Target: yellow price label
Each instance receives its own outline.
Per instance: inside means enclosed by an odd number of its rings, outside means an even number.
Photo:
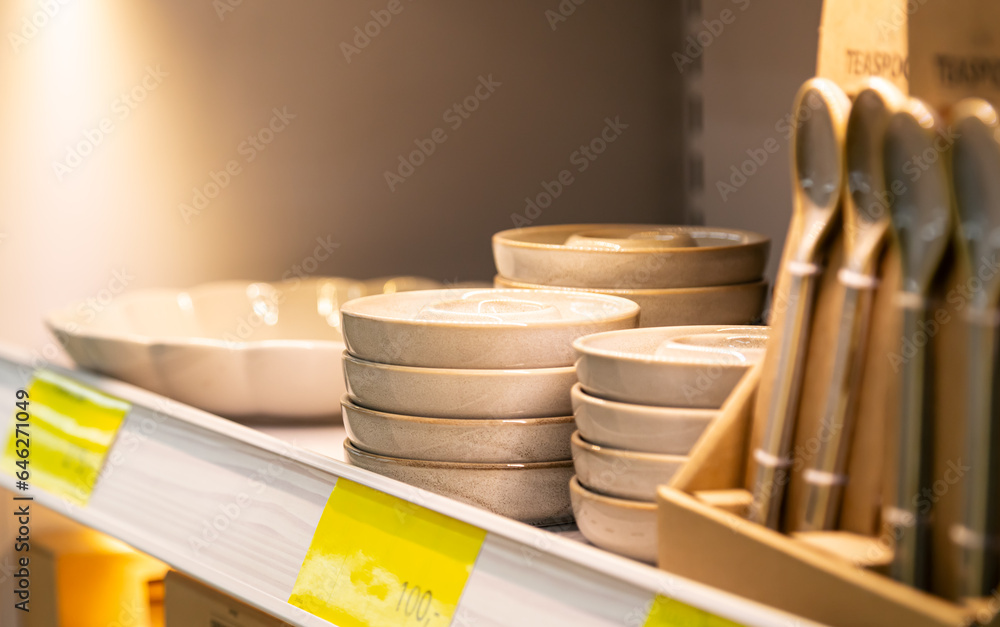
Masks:
[[[19,489],[35,487],[62,497],[79,505],[85,505],[93,491],[108,452],[125,417],[131,408],[130,404],[81,383],[47,370],[38,370],[27,391],[27,411],[17,412],[4,453],[4,467],[8,472],[17,471],[16,478],[27,477],[25,488],[18,482]]]
[[[341,627],[374,627],[395,626],[448,627],[486,537],[484,530],[398,498],[339,477],[324,509],[289,599],[289,603]]]
[[[654,600],[649,614],[643,627],[742,627],[740,624],[688,605],[682,602],[659,595],[657,595]]]

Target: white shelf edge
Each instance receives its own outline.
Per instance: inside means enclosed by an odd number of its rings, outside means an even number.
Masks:
[[[524,551],[545,559],[565,562],[582,572],[614,580],[651,595],[659,593],[705,611],[754,627],[806,627],[815,623],[616,555],[381,476],[287,443],[256,430],[179,403],[126,383],[87,372],[46,365],[51,369],[127,401],[133,405],[133,414],[144,412],[159,416],[176,428],[202,430],[234,446],[239,444],[328,476],[330,491],[339,476],[471,524],[520,547]],[[291,624],[306,627],[325,626],[329,623],[287,603],[284,599],[229,573],[196,560],[176,542],[172,544],[94,507],[94,501],[85,508],[70,506],[59,497],[32,490],[37,502],[122,541],[169,564],[174,568]],[[16,376],[20,385],[26,386],[33,371],[26,356],[17,348],[0,343],[0,392],[13,401],[13,391],[8,384]],[[6,468],[0,471],[0,486],[14,492],[14,481]],[[10,416],[0,414],[0,431],[7,438]],[[115,479],[101,480],[100,489]]]

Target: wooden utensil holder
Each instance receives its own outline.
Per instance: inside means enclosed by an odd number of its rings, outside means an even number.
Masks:
[[[820,622],[835,625],[957,626],[977,623],[1000,626],[1000,594],[956,604],[939,595],[954,590],[958,574],[947,557],[952,549],[946,531],[958,519],[961,495],[959,487],[932,494],[935,522],[932,540],[935,595],[897,583],[879,572],[892,558],[892,537],[882,534],[878,517],[880,495],[892,489],[895,453],[892,449],[895,411],[893,361],[906,355],[890,353],[901,337],[898,327],[893,328],[898,261],[891,250],[882,261],[881,282],[875,297],[872,335],[858,425],[853,437],[849,473],[854,489],[845,493],[839,530],[785,534],[746,520],[733,504],[748,503],[748,458],[754,447],[753,422],[761,380],[768,375],[761,365],[749,371],[730,396],[720,414],[691,452],[689,463],[658,494],[658,564],[663,569]],[[965,338],[963,289],[977,270],[963,267],[948,255],[930,310],[931,319],[944,320],[926,339],[933,345],[935,389],[939,390],[934,405],[936,432],[934,477],[952,477],[948,469],[961,464],[963,433],[954,416],[960,416],[965,397],[963,356]],[[818,333],[810,342],[805,372],[822,370],[821,359],[828,351],[829,334]],[[836,283],[827,276],[838,268],[834,249],[817,299],[818,308],[836,301]],[[804,395],[803,405],[817,402]],[[778,300],[783,281],[779,275]]]

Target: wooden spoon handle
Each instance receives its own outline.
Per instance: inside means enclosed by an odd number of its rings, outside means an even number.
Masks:
[[[851,285],[845,286],[832,373],[823,403],[823,416],[814,436],[819,443],[814,463],[804,472],[805,491],[805,506],[796,529],[801,530],[820,530],[836,528],[842,491],[847,479],[844,473],[853,431],[854,417],[864,359],[872,297],[872,290]]]
[[[971,597],[989,596],[1000,579],[1000,548],[997,535],[1000,530],[1000,508],[998,502],[1000,491],[1000,426],[997,401],[998,385],[998,332],[994,316],[971,316],[969,328],[969,364],[965,454],[959,463],[960,467],[968,466],[970,470],[962,482],[964,494],[962,523],[954,526],[949,530],[952,541],[957,545],[963,579],[962,594]]]
[[[928,357],[925,342],[910,341],[913,349],[908,360],[905,354],[901,369],[901,396],[900,400],[898,468],[894,502],[886,508],[883,517],[892,530],[896,540],[894,561],[889,571],[894,579],[919,589],[926,589],[929,577],[928,560],[929,529],[928,508],[920,506],[923,489],[927,486],[931,468],[932,423],[929,416],[932,386],[928,376]],[[903,338],[916,338],[921,333],[920,324],[925,318],[925,307],[922,294],[903,293]]]
[[[772,324],[780,325],[781,331],[776,375],[771,392],[763,439],[760,446],[753,453],[755,473],[753,485],[753,499],[748,518],[776,530],[780,523],[781,506],[791,463],[789,458],[799,400],[806,347],[812,313],[817,267],[794,266],[790,269],[788,303],[783,321],[773,320]]]

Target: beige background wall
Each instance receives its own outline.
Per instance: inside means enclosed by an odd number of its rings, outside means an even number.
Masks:
[[[704,131],[701,139],[704,156],[704,191],[700,200],[706,223],[732,226],[765,233],[773,239],[769,274],[774,276],[791,212],[790,153],[786,133],[775,127],[791,110],[794,97],[801,83],[815,74],[818,30],[822,0],[702,0],[703,19],[716,19],[724,9],[733,10],[737,18],[705,49],[704,72],[702,83]],[[721,181],[731,185],[732,168],[751,158],[747,151],[755,151],[760,158],[760,149],[772,137],[780,146],[735,192],[721,193],[717,184]],[[746,11],[738,10],[746,3]]]
[[[0,203],[0,283],[11,296],[0,310],[0,338],[39,350],[50,341],[38,321],[42,312],[80,299],[105,297],[120,287],[181,286],[222,278],[275,279],[303,264],[319,273],[367,277],[392,273],[424,274],[442,280],[490,277],[489,234],[512,225],[511,216],[564,168],[574,170],[574,180],[536,222],[613,221],[680,222],[686,220],[681,174],[681,80],[686,77],[703,96],[704,191],[697,202],[705,223],[754,229],[772,236],[779,251],[789,212],[788,145],[774,125],[786,113],[798,84],[813,72],[820,1],[702,0],[702,17],[712,21],[728,8],[737,16],[704,50],[702,75],[679,74],[671,54],[685,50],[677,0],[587,0],[561,21],[549,22],[561,4],[553,0],[477,1],[401,0],[390,22],[348,61],[343,50],[389,0],[357,2],[233,0],[41,0],[0,6]],[[781,150],[725,200],[716,185],[771,136],[781,140]],[[440,127],[447,139],[392,192],[384,173]],[[574,151],[600,134],[609,116],[629,126],[583,173],[570,160]],[[231,162],[237,173],[198,215],[184,216],[180,208]],[[247,140],[269,124],[275,107],[296,115],[251,162]],[[481,75],[500,83],[456,129],[448,108],[474,94]],[[99,135],[101,142],[66,173],[67,149]],[[326,260],[312,265],[318,237],[334,250]],[[54,17],[42,19],[45,6],[57,7]]]
[[[49,340],[38,322],[42,312],[80,299],[109,294],[119,287],[182,286],[222,278],[276,279],[304,262],[318,273],[365,277],[396,273],[423,274],[442,280],[491,278],[490,234],[513,225],[511,215],[563,169],[572,169],[575,179],[536,220],[540,223],[579,221],[681,222],[680,77],[669,58],[681,31],[678,3],[659,0],[564,2],[565,20],[551,22],[545,11],[559,11],[559,0],[400,0],[386,25],[347,61],[341,43],[351,43],[376,10],[385,22],[388,0],[358,2],[234,0],[43,0],[5,3],[0,8],[0,227],[0,283],[8,296],[0,314],[0,338],[39,349]],[[392,192],[383,175],[439,127],[447,139]],[[583,173],[570,161],[572,152],[601,134],[609,116],[628,127]],[[179,204],[192,205],[193,187],[212,194],[212,176],[231,162],[234,175],[200,213],[184,219]],[[466,119],[445,111],[475,94],[481,76],[496,83]],[[280,132],[263,131],[264,151],[242,143],[269,125],[274,107],[295,115]],[[66,149],[89,139],[101,141],[78,164]],[[321,237],[333,253],[315,267],[310,261]],[[58,9],[50,19],[37,17],[47,2]],[[23,30],[25,19],[46,22],[36,30]]]

